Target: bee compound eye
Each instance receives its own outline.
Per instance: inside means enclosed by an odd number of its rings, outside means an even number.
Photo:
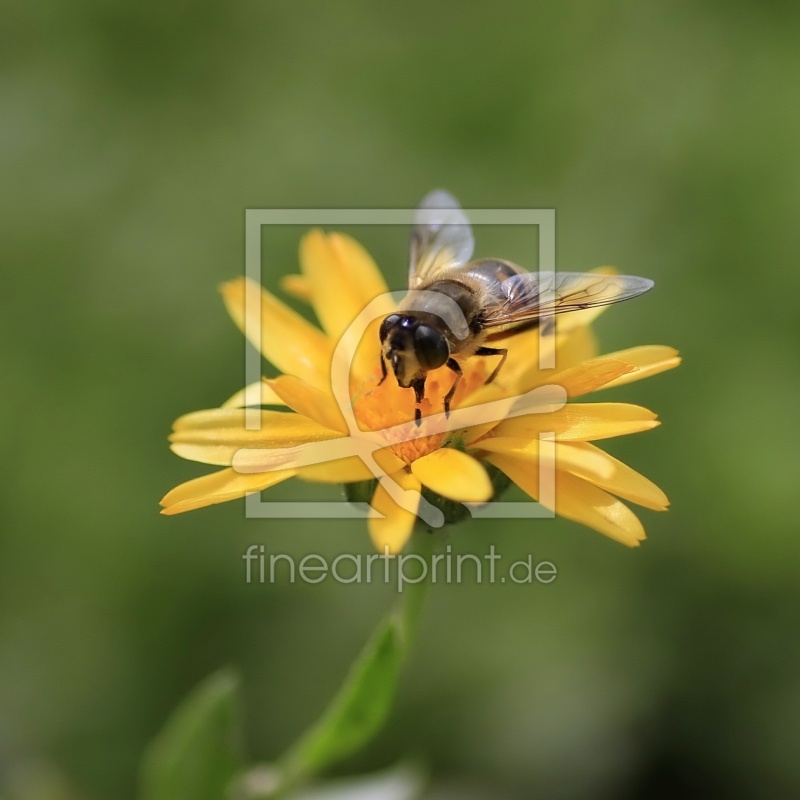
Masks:
[[[440,331],[425,325],[419,325],[416,329],[414,335],[414,341],[416,356],[421,367],[426,370],[436,369],[444,364],[450,356],[449,349],[445,336]]]
[[[389,333],[400,321],[401,317],[397,314],[391,314],[385,318],[381,324],[379,334],[381,341],[385,340]]]

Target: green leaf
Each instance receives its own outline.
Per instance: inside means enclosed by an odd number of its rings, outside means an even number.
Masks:
[[[358,660],[353,665],[343,685],[320,720],[294,745],[282,760],[283,783],[293,785],[321,771],[333,763],[356,751],[377,732],[388,715],[394,695],[403,653],[402,638],[398,619],[390,618],[381,625]]]
[[[213,674],[197,687],[172,715],[147,751],[142,768],[142,785],[141,800],[220,800],[225,797],[226,788],[242,765],[239,737],[240,723],[238,703],[239,684],[237,676],[226,670]]]

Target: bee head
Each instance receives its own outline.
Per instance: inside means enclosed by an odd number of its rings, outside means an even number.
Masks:
[[[388,360],[400,386],[404,388],[410,387],[413,381],[423,376],[429,371],[444,365],[450,356],[450,352],[446,337],[440,330],[409,315],[392,314],[383,321],[380,330],[380,338],[384,357]]]

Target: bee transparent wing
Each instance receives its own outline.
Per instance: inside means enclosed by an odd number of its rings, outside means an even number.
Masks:
[[[470,260],[474,249],[474,239],[468,218],[452,194],[439,190],[430,193],[423,198],[416,212],[411,238],[409,277],[409,289],[418,288],[444,271],[463,266]]]
[[[617,275],[610,276],[593,273],[572,273],[564,272],[540,274],[527,272],[511,276],[500,283],[489,304],[484,322],[486,328],[513,328],[548,316],[613,304],[641,295],[653,287],[653,281],[641,277]]]

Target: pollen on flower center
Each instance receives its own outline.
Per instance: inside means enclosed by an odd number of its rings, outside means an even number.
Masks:
[[[415,403],[413,390],[400,388],[392,374],[380,383],[380,371],[376,370],[373,375],[352,393],[352,405],[356,419],[361,427],[368,430],[381,430],[408,423],[414,419]],[[428,373],[425,390],[425,396],[420,406],[422,418],[418,437],[404,441],[400,433],[387,433],[387,442],[393,453],[408,464],[442,447],[447,437],[446,433],[437,433],[426,436],[426,417],[439,413],[443,410],[445,396],[452,386],[455,376],[451,370],[445,367]],[[477,361],[465,364],[462,378],[457,388],[451,407],[456,408],[472,393],[484,384],[488,373],[484,365]]]

